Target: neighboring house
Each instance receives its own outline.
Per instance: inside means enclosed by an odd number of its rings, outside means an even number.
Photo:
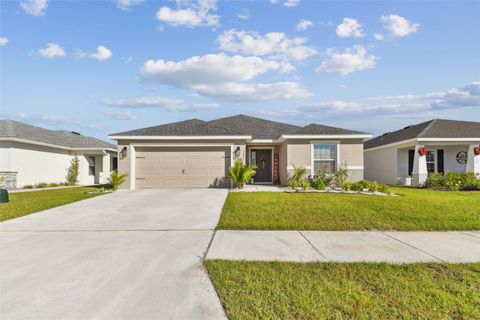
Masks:
[[[480,122],[457,121],[451,120],[434,119],[423,123],[409,126],[397,131],[386,133],[364,143],[365,179],[392,184],[421,185],[426,179],[429,172],[473,172],[480,175],[480,149],[478,149],[480,142]]]
[[[195,119],[113,134],[109,137],[118,141],[119,161],[119,173],[128,173],[129,177],[123,187],[132,189],[139,188],[188,187],[227,187],[231,185],[225,173],[237,158],[257,166],[257,171],[253,183],[286,185],[294,165],[306,167],[310,175],[324,167],[331,173],[342,163],[347,163],[350,181],[357,181],[363,179],[363,140],[371,135],[356,131],[331,127],[318,124],[312,124],[302,127],[242,115],[235,116],[209,121]]]
[[[43,182],[50,183],[65,182],[71,159],[76,155],[80,160],[79,184],[87,185],[107,182],[110,172],[117,167],[117,151],[116,146],[92,137],[84,136],[74,132],[55,130],[50,130],[11,120],[0,120],[0,176],[4,177],[6,186],[10,189],[21,188],[26,185],[32,185]]]

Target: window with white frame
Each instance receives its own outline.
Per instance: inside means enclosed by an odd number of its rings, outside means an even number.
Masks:
[[[93,156],[88,156],[87,159],[89,167],[89,175],[95,175],[96,168],[96,158]]]
[[[322,170],[323,170],[327,173],[334,173],[337,163],[337,145],[332,143],[328,144],[324,143],[322,144],[313,144],[313,172],[314,174]]]
[[[436,154],[435,150],[428,150],[426,156],[427,172],[430,173],[436,172]]]

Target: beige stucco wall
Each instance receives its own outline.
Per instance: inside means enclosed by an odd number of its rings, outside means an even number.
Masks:
[[[103,168],[101,151],[83,152],[77,152],[50,147],[24,143],[9,141],[2,141],[0,144],[0,171],[12,171],[17,172],[17,189],[27,185],[32,185],[44,182],[47,183],[58,183],[65,182],[68,168],[70,167],[70,160],[77,154],[80,161],[79,184],[84,185],[96,183],[95,177],[89,175],[86,154],[93,154],[96,158],[96,172],[97,182],[99,181],[100,173]]]
[[[394,147],[388,147],[380,149],[372,150],[366,150],[364,153],[364,173],[365,179],[378,182],[390,184],[397,184],[397,149]]]
[[[288,183],[288,174],[287,165],[288,167],[287,156],[288,152],[287,151],[287,143],[285,142],[278,147],[279,159],[279,166],[280,184],[283,185],[287,185]]]

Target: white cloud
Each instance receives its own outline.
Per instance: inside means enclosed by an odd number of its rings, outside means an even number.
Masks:
[[[355,113],[363,116],[378,115],[406,115],[414,113],[428,113],[449,110],[456,110],[464,108],[480,108],[480,82],[473,82],[461,87],[452,89],[445,91],[429,93],[417,95],[377,96],[358,101],[326,101],[298,108],[298,112],[315,113],[331,113],[336,114]]]
[[[376,33],[372,36],[374,36],[374,39],[380,41],[385,39],[385,36],[384,35],[379,33]]]
[[[365,36],[362,29],[362,25],[355,19],[349,18],[344,18],[342,23],[337,26],[336,28],[336,32],[337,36],[343,38],[347,37],[360,38]]]
[[[25,122],[35,125],[54,127],[59,129],[63,129],[69,131],[73,130],[80,131],[79,129],[83,129],[94,130],[102,129],[102,126],[84,119],[72,118],[65,116],[56,115],[50,114],[32,114],[19,111],[14,112],[5,112],[0,114],[3,117]]]
[[[196,89],[198,93],[204,96],[234,101],[245,102],[293,99],[304,98],[312,96],[310,92],[304,88],[298,82],[278,82],[274,83],[260,83],[256,84],[234,83],[227,83],[214,86],[207,86]]]
[[[47,43],[47,47],[45,48],[39,49],[37,52],[40,56],[48,58],[53,58],[62,57],[66,55],[66,53],[64,49],[57,43]]]
[[[419,24],[413,23],[406,19],[398,15],[393,14],[381,16],[380,21],[384,24],[384,28],[389,32],[391,36],[396,37],[401,37],[406,36],[417,31],[420,26]]]
[[[45,15],[45,13],[47,6],[47,0],[25,0],[20,2],[20,6],[23,10],[25,12],[30,15],[37,16],[41,16]]]
[[[313,47],[306,45],[308,38],[299,37],[289,38],[286,34],[279,32],[272,32],[262,35],[256,32],[250,31],[242,31],[234,29],[230,29],[222,33],[217,40],[221,50],[249,55],[263,56],[267,56],[271,58],[281,58],[287,60],[304,60],[318,53]]]
[[[6,45],[8,42],[9,41],[8,38],[4,37],[0,37],[0,46]]]
[[[143,0],[115,0],[116,3],[118,8],[119,8],[122,10],[127,11],[131,9],[132,7],[141,3],[145,1]]]
[[[185,60],[180,61],[150,60],[145,63],[141,69],[140,74],[145,81],[162,83],[184,88],[192,88],[205,85],[220,84],[227,82],[241,82],[250,80],[256,76],[271,71],[283,71],[290,68],[290,64],[281,63],[274,61],[265,60],[258,57],[229,56],[224,54],[209,54],[202,56],[195,56]]]
[[[97,47],[97,51],[94,53],[88,55],[89,58],[95,59],[99,61],[103,61],[109,59],[112,55],[112,54],[111,50],[104,46],[101,45]]]
[[[106,112],[105,115],[115,120],[133,120],[137,119],[137,117],[134,113],[127,111],[125,112]]]
[[[298,23],[296,27],[297,32],[298,31],[301,31],[309,29],[313,27],[314,25],[312,21],[304,19],[301,19]]]
[[[248,20],[250,17],[250,11],[248,9],[244,8],[242,9],[237,13],[237,17],[240,19],[244,20]]]
[[[181,99],[157,97],[139,97],[141,98],[123,99],[112,99],[108,98],[102,99],[99,102],[105,106],[112,107],[134,109],[143,109],[156,108],[163,109],[170,112],[195,112],[206,111],[218,108],[220,106],[215,103],[207,103],[187,104]],[[121,116],[129,112],[119,112],[115,113],[109,113]]]
[[[176,27],[182,26],[190,28],[202,26],[219,26],[220,15],[211,14],[211,11],[217,11],[217,0],[201,0],[197,1],[177,1],[177,9],[173,9],[168,7],[161,7],[156,14],[157,19],[171,26]]]
[[[375,68],[377,57],[373,55],[367,55],[367,49],[363,46],[354,46],[342,52],[338,52],[331,49],[327,50],[328,59],[322,62],[320,66],[316,70],[316,74],[329,73],[337,73],[341,75],[346,75],[355,71]]]
[[[284,7],[294,7],[299,5],[300,1],[301,0],[286,0],[283,4]]]
[[[102,99],[99,102],[105,106],[123,108],[157,108],[174,107],[182,105],[184,101],[180,99],[171,98],[155,97],[140,97],[142,98],[124,99],[112,99],[108,98]]]

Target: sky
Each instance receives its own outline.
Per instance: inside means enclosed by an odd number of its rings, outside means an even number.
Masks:
[[[209,120],[240,113],[298,125],[317,123],[367,132],[376,135],[435,118],[480,121],[480,1],[314,1],[297,0],[255,1],[152,1],[132,0],[86,1],[23,0],[19,1],[0,1],[0,116],[52,129],[72,130],[106,140],[108,134],[194,118]]]

